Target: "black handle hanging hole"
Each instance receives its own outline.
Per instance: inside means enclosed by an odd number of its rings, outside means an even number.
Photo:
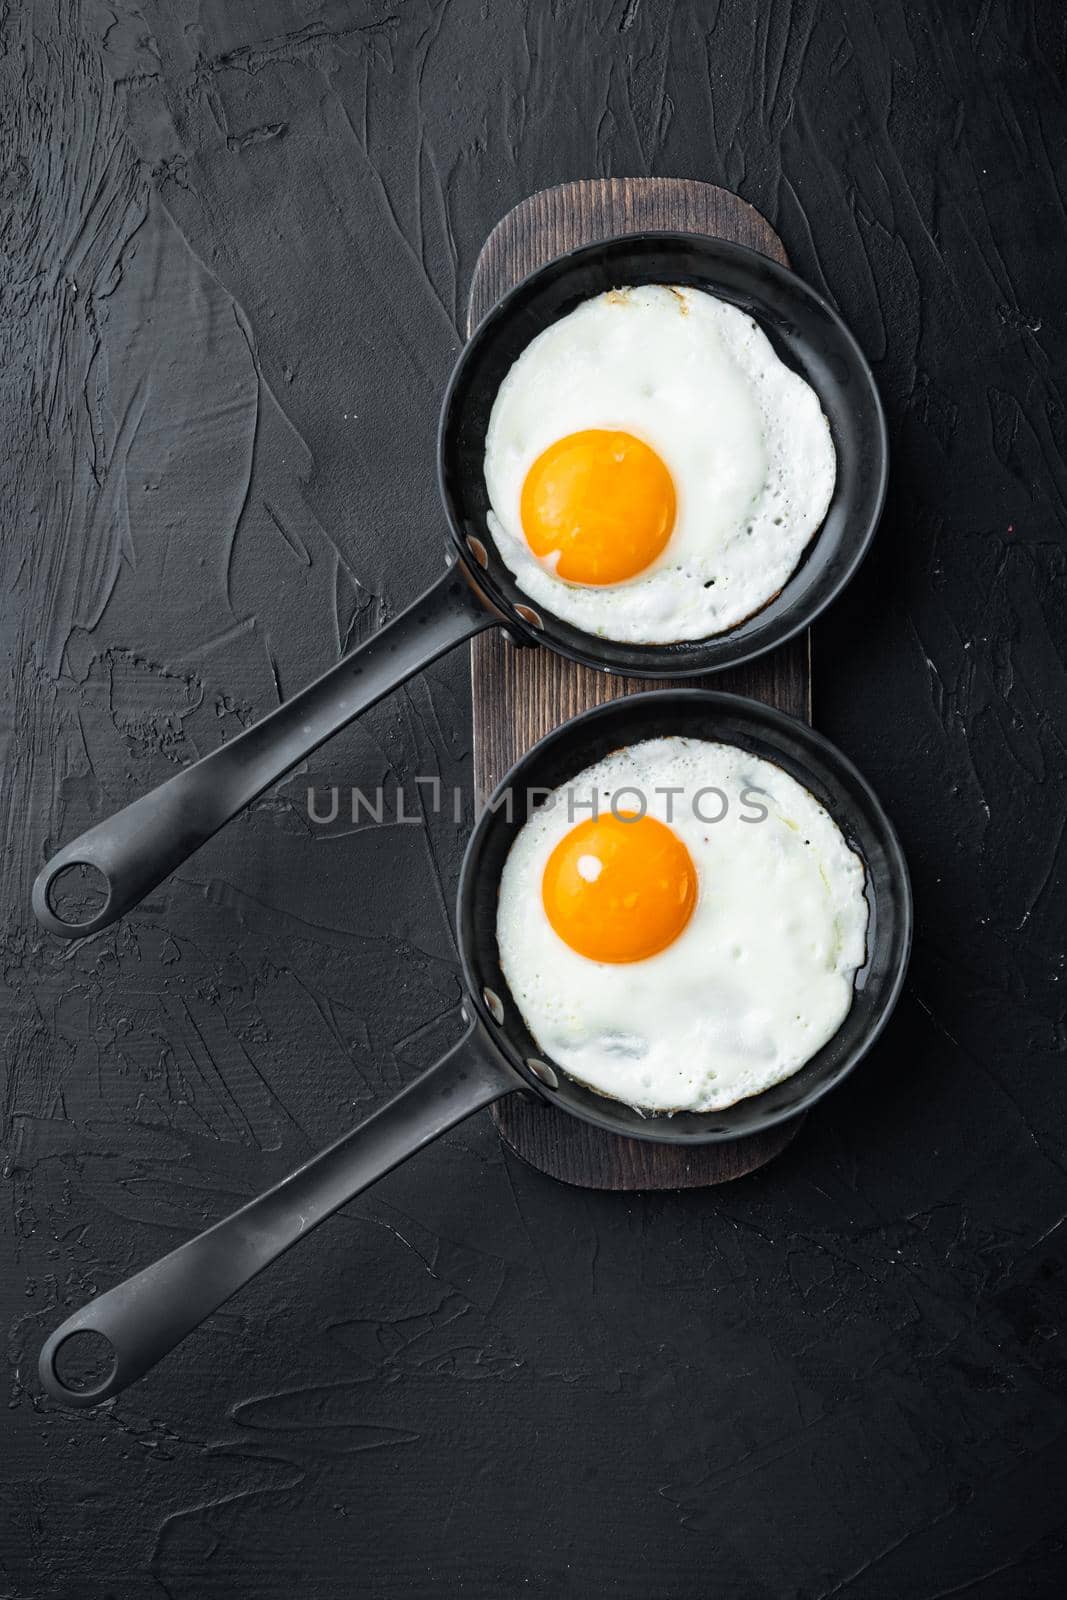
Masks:
[[[75,1394],[88,1394],[102,1388],[110,1381],[116,1371],[116,1352],[110,1340],[103,1334],[94,1330],[75,1331],[61,1342],[54,1354],[53,1365],[56,1377],[63,1387]]]
[[[87,863],[72,863],[61,868],[48,884],[47,897],[49,908],[57,918],[72,928],[90,922],[106,908],[110,897],[110,886],[105,876],[98,868]]]

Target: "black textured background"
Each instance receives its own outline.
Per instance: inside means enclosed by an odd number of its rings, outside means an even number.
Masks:
[[[1064,16],[1058,1],[697,0],[318,0],[12,0],[0,6],[0,353],[3,729],[3,1315],[9,1354],[0,1469],[3,1600],[401,1596],[940,1600],[1058,1595],[1064,1588],[1063,1004],[1065,207]],[[316,835],[305,817],[307,783],[401,783],[420,771],[469,788],[469,695],[462,651],[398,694],[215,840],[119,929],[68,948],[35,931],[27,889],[46,852],[267,710],[401,607],[440,569],[433,430],[478,248],[496,218],[531,190],[569,177],[637,173],[696,176],[736,188],[777,226],[800,272],[837,302],[873,361],[891,419],[894,485],[874,556],[817,636],[816,719],[867,771],[897,821],[915,873],[920,933],[908,994],[881,1049],[766,1172],[723,1191],[619,1198],[564,1189],[504,1158],[483,1115],[399,1171],[253,1286],[147,1380],[99,1413],[70,1415],[42,1401],[33,1370],[41,1338],[65,1312],[274,1180],[430,1060],[456,1031],[457,969],[448,919],[465,829],[450,821]]]

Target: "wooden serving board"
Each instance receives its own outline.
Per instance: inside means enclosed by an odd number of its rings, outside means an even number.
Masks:
[[[541,191],[520,203],[499,222],[484,244],[473,273],[468,312],[469,333],[504,294],[536,268],[573,247],[621,235],[655,229],[707,234],[747,245],[786,265],[788,260],[780,239],[759,212],[731,192],[709,184],[683,179],[638,178],[582,180]],[[718,1184],[759,1168],[788,1144],[799,1127],[798,1121],[747,1139],[698,1148],[651,1144],[604,1133],[533,1098],[515,1094],[498,1103],[492,1113],[502,1139],[522,1159],[559,1180],[586,1187],[617,1190],[672,1189]],[[480,805],[517,759],[544,734],[594,704],[666,684],[594,672],[543,649],[515,647],[499,629],[477,635],[472,644],[472,666],[475,792]],[[754,696],[811,721],[810,631],[767,657],[706,679],[708,686]]]

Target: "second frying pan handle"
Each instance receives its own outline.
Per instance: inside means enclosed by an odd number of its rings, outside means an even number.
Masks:
[[[460,567],[453,567],[392,623],[254,726],[60,849],[43,868],[33,885],[32,905],[39,922],[48,932],[77,939],[105,928],[126,913],[242,809],[343,726],[426,665],[461,642],[500,620],[475,593]],[[107,897],[103,907],[83,921],[66,920],[55,902],[53,888],[61,872],[79,866],[95,868],[107,883]]]
[[[388,1171],[470,1114],[523,1084],[489,1039],[481,1022],[471,1022],[459,1043],[438,1063],[359,1126],[258,1199],[92,1301],[68,1318],[46,1341],[39,1359],[40,1380],[50,1396],[74,1408],[97,1405],[127,1387],[165,1356],[219,1306],[314,1227]],[[76,1335],[102,1336],[111,1346],[111,1371],[92,1388],[76,1388],[66,1383],[57,1361],[62,1346]]]

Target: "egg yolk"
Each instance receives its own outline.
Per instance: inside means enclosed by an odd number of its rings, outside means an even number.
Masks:
[[[661,552],[670,538],[675,518],[676,496],[670,473],[659,455],[641,440],[623,431],[592,429],[567,435],[550,445],[530,467],[522,488],[520,512],[524,535],[533,553],[543,558],[559,551],[556,576],[579,585],[602,586],[623,582],[645,569]]]
[[[579,823],[556,845],[547,862],[542,881],[542,898],[547,917],[556,934],[579,954],[597,962],[628,963],[646,959],[670,945],[685,928],[697,899],[697,874],[687,847],[667,825],[650,817],[611,813]]]

